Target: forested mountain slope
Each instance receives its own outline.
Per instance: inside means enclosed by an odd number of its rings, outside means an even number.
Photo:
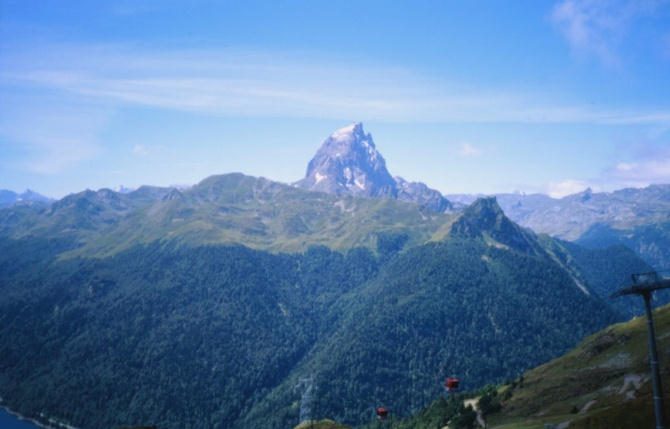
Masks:
[[[407,415],[438,395],[447,375],[459,374],[465,388],[472,388],[517,374],[524,368],[547,360],[559,350],[567,350],[579,338],[620,317],[595,294],[581,289],[567,271],[544,252],[535,241],[538,254],[512,249],[489,238],[493,235],[512,243],[533,238],[517,226],[505,235],[508,220],[498,218],[497,222],[483,221],[486,238],[463,238],[456,235],[445,242],[426,244],[397,255],[355,294],[344,295],[336,307],[350,310],[351,314],[325,343],[318,343],[290,378],[250,413],[245,427],[255,427],[270,415],[290,408],[290,390],[300,377],[316,374],[320,392],[314,404],[318,417],[331,417],[341,423],[358,424],[369,419],[376,403],[388,405],[399,415]],[[474,218],[478,212],[486,217],[489,211],[501,215],[492,199],[473,205],[466,215]],[[458,221],[452,227],[461,230]]]
[[[145,424],[168,428],[286,428],[299,423],[301,391],[295,385],[309,375],[315,380],[310,404],[313,416],[357,425],[368,421],[372,407],[383,401],[403,416],[423,406],[438,393],[444,376],[457,373],[467,388],[505,379],[562,353],[586,335],[624,317],[601,297],[610,285],[593,281],[596,276],[579,265],[606,266],[609,254],[569,246],[519,227],[506,217],[494,199],[479,200],[458,216],[424,212],[420,207],[396,201],[342,197],[306,191],[241,175],[212,176],[190,190],[146,189],[139,195],[92,191],[69,197],[42,211],[5,211],[0,250],[0,394],[9,407],[33,417],[50,416],[78,427],[95,428]],[[632,254],[622,254],[612,276],[625,276],[630,266],[649,268]],[[322,241],[332,247],[308,246]],[[277,249],[302,249],[282,254]]]

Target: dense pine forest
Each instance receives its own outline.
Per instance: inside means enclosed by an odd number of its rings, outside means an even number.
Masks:
[[[568,349],[583,336],[619,319],[621,315],[597,298],[583,293],[561,267],[543,254],[529,254],[492,246],[481,239],[459,238],[403,249],[404,235],[381,234],[376,249],[356,248],[340,253],[319,246],[294,254],[270,253],[237,245],[188,246],[172,241],[136,246],[110,257],[57,259],[54,255],[76,244],[67,241],[1,240],[0,357],[2,396],[10,407],[27,415],[49,415],[79,427],[100,428],[134,424],[154,424],[160,427],[288,427],[298,423],[301,391],[295,388],[301,377],[314,376],[315,392],[310,406],[315,417],[329,417],[350,425],[367,422],[376,404],[388,404],[400,415],[409,415],[439,395],[444,376],[458,374],[467,389],[509,378]],[[598,259],[598,254],[582,249],[574,257]]]

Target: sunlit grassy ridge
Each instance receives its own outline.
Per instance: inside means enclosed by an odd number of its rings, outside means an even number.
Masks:
[[[222,244],[241,243],[248,247],[277,252],[305,251],[310,245],[325,245],[338,251],[361,246],[375,248],[380,233],[402,231],[409,246],[421,244],[436,236],[443,239],[445,232],[444,225],[452,222],[456,215],[431,212],[412,204],[386,199],[356,198],[307,191],[265,179],[234,173],[209,177],[188,190],[143,187],[129,194],[116,193],[109,190],[86,191],[68,196],[47,208],[7,212],[0,216],[0,230],[14,238],[23,238],[31,236],[70,237],[79,246],[68,255],[109,256],[136,244],[168,239],[190,244]]]

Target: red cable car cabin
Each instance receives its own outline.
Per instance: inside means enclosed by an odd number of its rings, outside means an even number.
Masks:
[[[376,409],[377,417],[380,419],[384,419],[387,417],[388,411],[385,407],[380,407]]]
[[[459,386],[459,379],[450,377],[446,379],[445,386],[446,387],[448,391],[452,392],[458,390]]]

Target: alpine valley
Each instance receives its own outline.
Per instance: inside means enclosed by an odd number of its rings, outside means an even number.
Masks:
[[[376,406],[383,404],[398,416],[408,416],[440,397],[445,377],[456,374],[466,391],[513,378],[570,350],[586,336],[635,315],[638,308],[625,299],[611,301],[608,296],[636,272],[652,271],[670,258],[668,232],[670,221],[670,185],[602,194],[587,192],[557,200],[542,196],[447,197],[424,184],[391,176],[370,134],[358,122],[329,135],[308,166],[305,177],[292,185],[235,173],[209,177],[187,189],[144,186],[130,192],[85,191],[57,200],[15,197],[0,212],[0,405],[52,426],[67,425],[79,428],[108,428],[143,425],[164,428],[291,428],[304,419],[330,419],[354,427],[372,422]],[[473,425],[465,421],[449,424],[452,429]]]

